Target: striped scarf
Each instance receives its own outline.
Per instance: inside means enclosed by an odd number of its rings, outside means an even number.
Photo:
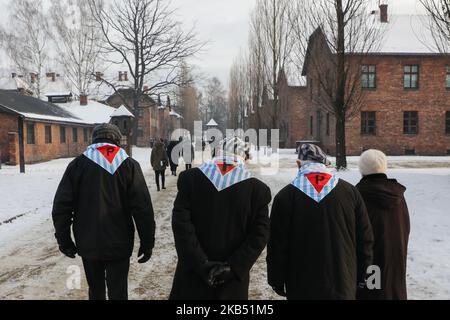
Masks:
[[[297,188],[309,197],[318,203],[319,203],[330,194],[337,185],[339,181],[334,172],[328,169],[324,164],[314,163],[303,166],[300,170],[296,178],[291,184]]]
[[[224,190],[236,184],[246,180],[250,179],[252,176],[251,172],[247,171],[244,166],[244,162],[237,157],[220,157],[212,160],[200,166],[199,168],[202,172],[211,182],[219,192]],[[223,164],[226,163],[226,166]]]
[[[121,148],[112,144],[103,143],[96,144],[90,145],[84,153],[84,156],[91,160],[112,175],[114,175],[117,170],[128,157],[127,153]]]

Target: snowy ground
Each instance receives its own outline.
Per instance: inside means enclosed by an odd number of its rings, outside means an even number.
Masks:
[[[27,166],[27,174],[19,175],[17,167],[3,167],[0,171],[0,193],[2,197],[0,204],[0,299],[86,299],[86,285],[83,274],[81,288],[69,290],[66,286],[68,268],[73,265],[82,267],[80,259],[72,260],[64,258],[58,251],[53,235],[53,229],[50,217],[53,197],[61,177],[70,159],[62,159],[45,163]],[[411,299],[450,299],[450,204],[450,157],[390,157],[390,176],[396,178],[408,188],[406,196],[410,207],[412,228],[410,248],[408,277],[409,293]],[[150,149],[135,149],[134,156],[141,163],[152,195],[157,223],[157,238],[155,251],[151,262],[145,265],[138,265],[134,257],[130,273],[130,299],[166,299],[169,293],[176,262],[176,257],[170,223],[171,210],[176,191],[176,178],[168,177],[168,189],[163,193],[155,192],[152,172],[149,163]],[[256,162],[251,166],[259,177],[269,184],[274,194],[291,181],[296,174],[295,161],[296,156],[292,150],[281,150],[278,173],[271,176],[263,176]],[[265,255],[263,255],[253,270],[250,292],[251,299],[276,299],[266,283]],[[349,171],[339,174],[351,183],[357,183],[360,177],[356,169],[357,158],[349,158]]]

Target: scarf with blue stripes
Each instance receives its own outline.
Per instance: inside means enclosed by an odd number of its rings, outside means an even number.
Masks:
[[[90,145],[84,153],[84,156],[91,160],[112,175],[114,175],[117,170],[122,164],[125,160],[129,158],[126,152],[121,148],[115,145],[106,143],[99,143],[97,144]]]
[[[337,185],[339,181],[334,172],[328,169],[325,165],[317,163],[313,163],[304,166],[300,169],[296,178],[291,184],[297,188],[309,197],[318,203],[319,203],[329,195]]]
[[[212,160],[200,166],[199,168],[202,172],[211,182],[219,192],[224,190],[236,184],[249,179],[252,178],[251,172],[245,169],[244,164],[242,160],[231,157],[220,157]],[[226,164],[224,167],[224,163]]]

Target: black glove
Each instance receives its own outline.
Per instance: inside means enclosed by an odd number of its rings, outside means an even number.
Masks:
[[[278,295],[282,297],[287,297],[287,293],[286,292],[284,284],[283,286],[275,286],[272,288],[275,292]]]
[[[230,281],[234,280],[236,277],[229,264],[225,263],[220,264],[216,265],[211,269],[209,279],[210,279],[209,283],[210,287],[216,288],[221,286],[225,284]]]
[[[211,270],[216,266],[221,264],[222,263],[218,262],[205,261],[201,266],[199,272],[198,272],[203,281],[204,281],[209,287],[212,282],[211,277]]]
[[[59,248],[60,252],[64,254],[66,256],[72,259],[76,259],[77,249],[75,245],[72,241],[71,241],[66,244],[62,245],[59,246]]]
[[[144,246],[141,246],[138,252],[138,258],[140,258],[138,261],[139,264],[143,264],[147,262],[151,259],[152,253],[152,249]]]

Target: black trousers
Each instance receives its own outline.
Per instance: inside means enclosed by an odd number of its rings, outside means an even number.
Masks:
[[[108,296],[109,300],[128,300],[128,278],[130,263],[130,258],[114,261],[110,261],[92,260],[83,258],[83,263],[87,280],[89,287],[89,300],[106,300],[106,287],[108,290]]]
[[[186,171],[192,169],[192,164],[186,164]]]
[[[156,171],[155,172],[155,178],[158,191],[159,189],[160,191],[160,178],[161,176],[162,188],[165,188],[165,170],[158,170]]]

